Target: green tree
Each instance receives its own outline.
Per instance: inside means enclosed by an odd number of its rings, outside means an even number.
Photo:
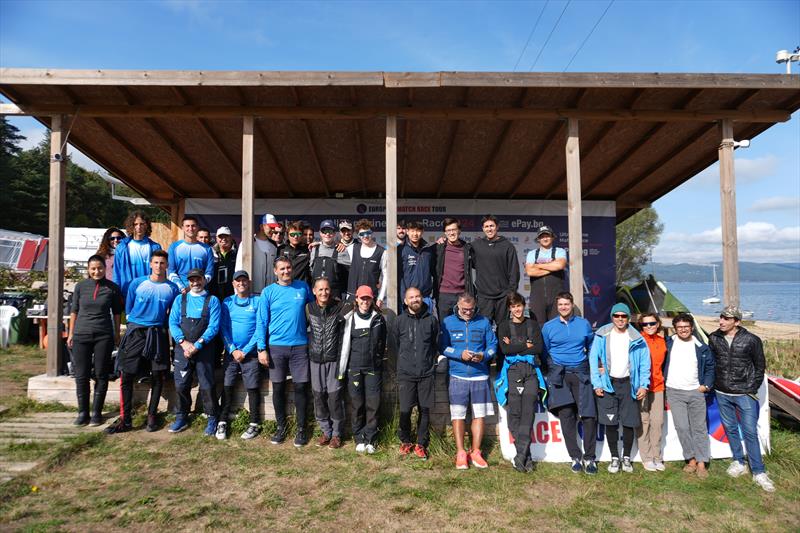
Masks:
[[[656,211],[652,207],[641,210],[631,217],[616,226],[616,283],[620,285],[629,281],[641,279],[644,275],[642,268],[649,261],[651,249],[658,244],[663,228]]]
[[[12,184],[15,183],[19,176],[19,172],[16,163],[16,159],[21,150],[19,143],[25,138],[19,134],[19,130],[14,125],[9,123],[5,117],[0,116],[0,192],[0,227],[7,227],[5,214],[13,203],[10,191],[12,191]]]

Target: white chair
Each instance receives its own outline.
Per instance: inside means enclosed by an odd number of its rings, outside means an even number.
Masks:
[[[19,315],[19,311],[14,306],[2,305],[0,308],[0,348],[7,349],[9,342],[11,320]]]

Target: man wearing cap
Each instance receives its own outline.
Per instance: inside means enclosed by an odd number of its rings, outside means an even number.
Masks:
[[[348,277],[348,299],[353,300],[358,287],[365,285],[370,287],[373,293],[378,293],[374,303],[378,308],[382,307],[387,290],[388,272],[388,259],[384,248],[376,243],[373,232],[371,220],[361,219],[356,224],[359,241],[354,245],[352,250],[350,271]],[[377,290],[380,283],[380,291]]]
[[[198,240],[199,227],[197,218],[191,215],[185,215],[182,220],[182,227],[184,238],[173,243],[169,248],[168,279],[177,285],[184,294],[189,291],[189,284],[187,274],[190,270],[199,269],[203,274],[207,283],[213,278],[214,270],[214,257],[210,246]]]
[[[169,324],[170,332],[175,342],[173,363],[176,394],[176,419],[168,431],[175,434],[189,427],[188,413],[191,406],[191,398],[190,394],[195,371],[199,382],[199,393],[203,400],[204,412],[209,416],[204,435],[213,436],[217,430],[218,405],[215,389],[214,362],[215,354],[213,341],[219,331],[221,312],[221,304],[217,298],[205,290],[206,280],[203,270],[193,269],[187,273],[190,291],[177,296],[170,311]]]
[[[357,241],[359,240],[353,237],[353,224],[347,220],[341,220],[339,223],[339,230],[340,234],[339,241],[337,245],[337,249],[340,255],[339,260],[344,270],[345,278],[345,291],[346,289],[346,283],[349,273],[352,260],[352,251],[353,247]]]
[[[775,488],[766,471],[762,458],[758,432],[759,404],[757,394],[764,379],[765,367],[765,358],[761,339],[741,326],[742,313],[738,307],[726,306],[719,316],[719,329],[709,335],[709,346],[715,358],[715,381],[714,386],[720,414],[733,456],[733,461],[727,470],[728,476],[737,477],[747,474],[748,467],[753,476],[753,481],[767,492],[773,492]],[[740,433],[744,438],[747,455],[747,464],[741,442]]]
[[[212,248],[215,260],[213,284],[210,284],[210,291],[222,301],[226,298],[234,293],[232,273],[236,270],[235,265],[237,257],[236,248],[236,244],[233,238],[230,228],[226,226],[222,226],[216,230],[216,242]]]
[[[633,328],[629,326],[630,310],[625,303],[617,303],[612,307],[610,315],[613,322],[596,330],[589,357],[592,385],[597,396],[598,422],[605,426],[607,440],[612,458],[607,470],[612,474],[620,471],[619,439],[619,424],[623,426],[623,455],[621,465],[623,472],[633,472],[631,453],[635,429],[641,426],[640,408],[638,402],[645,398],[650,381],[650,360],[649,349],[643,337]]]
[[[261,219],[260,231],[253,236],[252,258],[253,268],[253,274],[251,278],[251,292],[260,293],[269,285],[275,281],[273,269],[273,262],[278,253],[278,248],[281,244],[282,226],[272,214],[264,214]],[[234,268],[238,271],[244,269],[242,251],[242,247],[239,247]]]
[[[567,257],[565,249],[554,246],[554,232],[549,226],[542,226],[539,230],[536,239],[539,245],[537,249],[529,251],[526,257],[525,270],[530,279],[530,294],[529,305],[536,319],[542,324],[556,317],[557,313],[555,298],[557,294],[564,290],[565,271],[567,264]]]
[[[221,334],[225,348],[223,395],[219,421],[215,437],[220,440],[227,438],[227,428],[235,381],[240,373],[248,395],[250,423],[247,429],[240,437],[245,440],[252,439],[260,433],[260,423],[262,367],[258,360],[256,348],[256,331],[259,296],[251,293],[249,275],[245,270],[234,272],[232,283],[235,293],[224,300],[222,307]]]
[[[293,280],[305,282],[310,289],[311,276],[310,263],[310,253],[308,245],[305,240],[304,225],[303,221],[294,221],[288,225],[287,229],[289,238],[287,243],[280,246],[278,250],[278,255],[287,257],[291,260]]]
[[[342,259],[346,256],[344,252],[340,254],[336,241],[336,226],[331,219],[322,220],[320,227],[321,242],[313,248],[311,260],[311,277],[313,281],[322,278],[328,279],[331,293],[331,297],[338,300],[346,290],[347,280],[347,271],[342,263]]]
[[[296,447],[305,446],[308,442],[306,427],[307,385],[309,381],[309,366],[307,328],[305,306],[312,298],[309,288],[305,281],[293,280],[291,259],[281,254],[274,261],[274,271],[276,282],[267,287],[261,294],[257,315],[256,338],[259,362],[269,368],[269,377],[273,387],[272,396],[277,425],[276,433],[271,436],[271,444],[282,444],[287,436],[287,424],[286,385],[287,377],[291,374],[294,391],[297,431],[294,443]]]

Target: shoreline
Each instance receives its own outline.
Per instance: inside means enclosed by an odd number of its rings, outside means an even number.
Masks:
[[[762,340],[795,340],[800,339],[800,324],[785,323],[760,320],[753,322],[745,320],[741,323],[747,330],[762,338]],[[706,331],[711,332],[717,329],[719,320],[717,316],[693,315],[696,320]]]

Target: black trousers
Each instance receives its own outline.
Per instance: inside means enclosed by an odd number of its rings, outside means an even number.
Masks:
[[[402,443],[412,443],[411,414],[414,406],[418,406],[417,435],[417,445],[427,448],[429,441],[430,411],[433,405],[435,382],[435,376],[430,376],[414,379],[397,377],[398,393],[400,408],[398,436]]]
[[[454,314],[454,307],[457,303],[458,299],[458,294],[452,293],[439,293],[437,301],[437,307],[438,317],[440,322],[449,315]]]
[[[73,339],[72,357],[79,413],[89,413],[89,380],[92,374],[92,368],[94,368],[94,377],[96,382],[95,395],[101,395],[101,400],[105,399],[108,387],[108,376],[112,369],[112,360],[111,356],[114,346],[114,339],[112,335],[95,333],[75,335]]]
[[[561,427],[567,449],[572,459],[596,460],[596,441],[597,419],[590,417],[578,417],[578,409],[576,404],[571,404],[559,408],[556,413],[561,423]],[[570,389],[574,398],[580,398],[580,381],[577,374],[570,372],[564,372],[564,382]],[[578,443],[578,422],[582,423],[583,429],[583,453]]]
[[[534,423],[539,384],[537,375],[533,366],[524,362],[519,362],[508,368],[508,392],[507,397],[508,419],[508,427],[514,439],[518,459],[523,463],[530,457],[531,434]]]
[[[349,370],[347,374],[348,393],[351,399],[352,411],[352,429],[354,438],[357,444],[373,444],[378,432],[378,412],[380,405],[382,382],[382,370]]]
[[[120,386],[120,416],[127,425],[131,425],[133,405],[133,396],[134,384],[137,379],[137,374],[123,371],[120,376],[119,382]],[[151,391],[148,407],[148,415],[156,416],[158,407],[162,392],[164,380],[167,372],[163,370],[152,370]]]

